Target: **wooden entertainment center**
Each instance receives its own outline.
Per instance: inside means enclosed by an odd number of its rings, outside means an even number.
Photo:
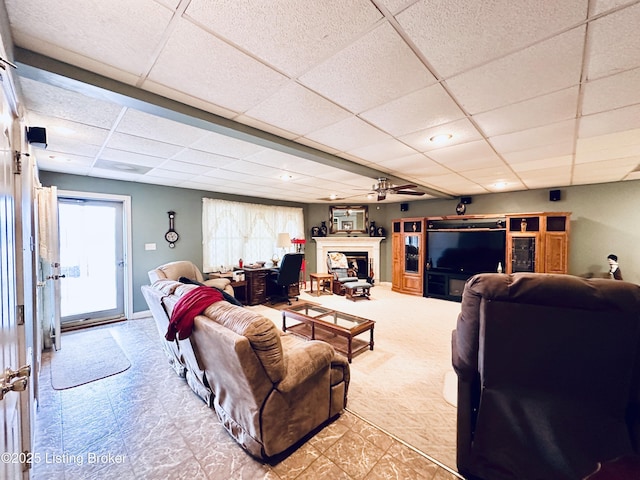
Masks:
[[[466,279],[477,273],[494,272],[505,272],[568,273],[568,253],[570,222],[570,212],[534,212],[482,215],[469,215],[403,218],[392,220],[392,289],[402,293],[456,300],[460,300]]]

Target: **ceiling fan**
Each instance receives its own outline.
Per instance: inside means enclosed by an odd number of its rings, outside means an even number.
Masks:
[[[425,195],[425,193],[406,189],[411,189],[418,186],[410,184],[398,186],[393,185],[388,179],[384,177],[379,177],[377,184],[372,185],[372,193],[376,193],[378,201],[384,200],[388,194],[396,194],[420,196]]]

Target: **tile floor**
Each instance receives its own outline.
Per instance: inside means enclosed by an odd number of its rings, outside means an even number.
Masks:
[[[244,452],[222,427],[213,410],[208,408],[171,369],[161,348],[154,321],[150,317],[98,328],[108,328],[129,358],[132,366],[125,372],[84,385],[65,390],[53,390],[50,380],[50,352],[44,352],[39,410],[36,419],[35,453],[41,458],[33,467],[33,479],[146,479],[240,479],[297,480],[323,478],[340,479],[410,479],[455,480],[459,476],[438,465],[422,454],[348,411],[279,463],[272,465],[260,463]]]

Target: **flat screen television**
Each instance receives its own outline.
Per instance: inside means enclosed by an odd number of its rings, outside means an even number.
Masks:
[[[427,252],[431,270],[452,273],[463,273],[472,275],[477,273],[496,272],[499,261],[504,269],[505,262],[506,232],[502,230],[476,231],[467,230],[458,231],[427,231]]]

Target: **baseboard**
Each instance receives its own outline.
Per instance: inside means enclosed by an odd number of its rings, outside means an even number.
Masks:
[[[152,314],[150,310],[146,310],[144,311],[134,312],[130,319],[136,319],[147,318],[152,316]]]

